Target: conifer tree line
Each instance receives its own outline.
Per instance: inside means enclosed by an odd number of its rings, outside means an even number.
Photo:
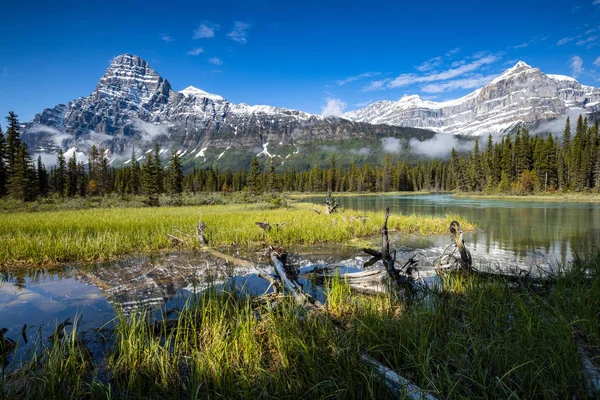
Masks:
[[[495,144],[490,134],[484,149],[476,137],[472,151],[462,155],[452,149],[449,160],[422,160],[410,165],[404,160],[387,156],[383,165],[350,165],[344,168],[337,164],[334,155],[328,168],[315,167],[307,171],[297,171],[294,167],[277,172],[274,158],[268,159],[264,167],[255,157],[247,170],[238,171],[198,168],[194,166],[188,174],[184,175],[181,160],[177,152],[173,153],[167,162],[161,161],[158,144],[143,157],[138,157],[134,148],[129,160],[120,167],[114,168],[110,166],[106,151],[93,145],[88,160],[78,159],[75,151],[67,159],[60,149],[56,164],[48,171],[40,158],[32,160],[26,144],[20,137],[20,126],[16,114],[9,112],[5,134],[0,127],[0,196],[25,201],[47,196],[68,197],[103,196],[111,193],[146,196],[149,205],[158,205],[160,194],[179,195],[183,193],[222,192],[246,191],[252,194],[287,191],[312,192],[336,191],[341,192],[434,191],[466,191],[523,194],[558,191],[595,192],[600,191],[600,139],[597,119],[590,127],[586,118],[580,115],[572,133],[571,122],[568,117],[561,137],[532,135],[525,129],[519,129],[513,136],[507,135]]]

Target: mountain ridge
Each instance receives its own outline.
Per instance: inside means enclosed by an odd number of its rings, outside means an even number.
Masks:
[[[359,122],[380,123],[398,126],[414,127],[455,134],[478,135],[501,132],[519,123],[533,123],[537,121],[558,118],[566,114],[569,109],[579,108],[584,113],[592,113],[600,111],[600,88],[582,85],[574,78],[562,75],[546,74],[522,61],[520,61],[487,84],[460,98],[441,102],[423,100],[417,95],[406,95],[397,101],[386,100],[373,103],[366,107],[345,113],[343,117]],[[525,96],[518,95],[525,92]]]
[[[405,96],[397,101],[384,100],[345,114],[341,118],[264,105],[235,104],[218,95],[190,86],[178,92],[143,59],[132,54],[122,54],[113,60],[90,95],[44,110],[25,125],[23,137],[37,154],[55,154],[59,147],[84,156],[93,144],[109,150],[112,161],[121,162],[130,158],[131,150],[135,147],[141,157],[158,143],[162,154],[178,151],[186,165],[241,167],[255,156],[275,159],[278,164],[302,165],[329,162],[332,153],[344,163],[366,161],[373,162],[387,154],[410,156],[410,139],[426,140],[439,131],[457,134],[481,134],[491,130],[504,131],[518,123],[530,123],[559,117],[573,107],[583,106],[583,111],[597,112],[600,89],[582,85],[573,78],[557,75],[547,75],[523,62],[518,63],[488,84],[459,99],[438,103],[422,99],[418,95]],[[386,145],[388,137],[400,141],[392,147]]]

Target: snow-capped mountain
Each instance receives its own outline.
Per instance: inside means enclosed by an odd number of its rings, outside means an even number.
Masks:
[[[431,135],[430,133],[389,126],[378,127],[337,118],[328,118],[299,111],[262,105],[233,104],[222,97],[191,86],[179,92],[172,90],[171,85],[142,59],[136,56],[125,54],[115,58],[100,80],[92,94],[45,110],[26,125],[23,137],[36,153],[54,154],[60,146],[86,153],[93,143],[109,150],[114,157],[128,158],[132,147],[136,148],[140,157],[158,142],[163,152],[178,151],[184,160],[210,164],[215,161],[233,158],[227,165],[235,167],[235,163],[247,162],[254,154],[281,158],[282,162],[291,158],[303,158],[297,146],[313,141],[332,141],[364,138],[366,134],[398,137],[404,135],[407,141],[411,136]]]
[[[459,99],[443,102],[426,101],[415,95],[402,97],[399,101],[379,101],[364,108],[346,113],[344,117],[354,121],[429,129],[434,131],[477,135],[500,132],[520,123],[533,123],[539,121],[558,118],[566,114],[569,109],[577,109],[583,113],[600,111],[600,89],[580,84],[575,78],[559,75],[547,75],[521,61],[486,85]]]
[[[279,163],[307,168],[317,163],[326,165],[334,152],[339,163],[347,163],[361,160],[374,162],[386,153],[410,155],[410,138],[424,140],[433,136],[433,131],[475,135],[502,131],[516,124],[548,120],[562,116],[572,108],[591,113],[599,111],[600,89],[582,85],[573,78],[547,74],[520,62],[482,88],[460,99],[439,103],[424,100],[417,96],[406,96],[398,101],[380,101],[360,110],[349,112],[343,118],[327,117],[294,110],[263,105],[233,104],[223,97],[191,86],[178,92],[145,61],[137,56],[125,54],[115,58],[90,95],[43,111],[26,124],[23,136],[34,153],[49,154],[53,160],[59,146],[73,154],[85,155],[93,144],[108,150],[114,160],[126,162],[134,147],[140,159],[158,143],[164,155],[178,151],[185,164],[214,165],[234,168],[245,167],[254,155],[274,158]]]

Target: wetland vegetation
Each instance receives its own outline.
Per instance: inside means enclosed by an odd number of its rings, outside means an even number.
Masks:
[[[210,290],[191,298],[175,318],[151,320],[148,314],[118,315],[113,332],[105,329],[98,332],[108,344],[102,359],[93,359],[76,329],[58,341],[40,340],[41,352],[24,365],[1,377],[0,393],[7,398],[212,398],[391,398],[391,394],[369,365],[360,361],[364,351],[438,398],[589,398],[590,393],[579,349],[598,355],[600,336],[597,311],[600,307],[600,255],[585,260],[578,258],[570,269],[561,271],[551,284],[539,286],[515,285],[502,279],[459,273],[447,276],[407,303],[385,294],[365,295],[354,292],[339,278],[331,278],[325,285],[326,303],[320,310],[309,311],[287,296],[274,295],[259,298],[241,297],[229,292]]]

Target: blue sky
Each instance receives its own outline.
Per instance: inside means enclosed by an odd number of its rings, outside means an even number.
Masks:
[[[142,2],[112,1],[92,2],[55,0],[51,2],[14,1],[4,5],[0,20],[0,112],[3,116],[13,109],[24,122],[41,110],[91,93],[113,57],[126,52],[141,56],[178,91],[190,85],[222,96],[235,103],[265,104],[302,110],[315,113],[349,111],[381,99],[397,100],[405,94],[417,94],[436,101],[457,98],[480,86],[520,60],[549,73],[572,75],[585,84],[600,87],[600,0],[567,1],[496,0],[480,1],[372,1],[365,2],[310,0],[295,2],[269,0],[168,2]]]

